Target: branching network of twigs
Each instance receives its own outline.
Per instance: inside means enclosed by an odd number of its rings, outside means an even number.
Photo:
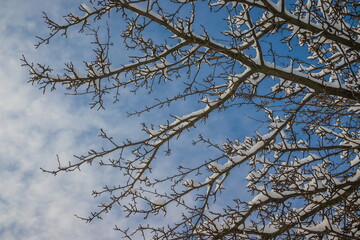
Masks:
[[[111,147],[92,150],[66,165],[58,159],[58,169],[43,171],[55,174],[80,169],[82,165],[97,162],[102,166],[118,169],[124,174],[126,184],[106,186],[100,191],[93,191],[94,196],[108,196],[108,201],[101,203],[98,209],[83,220],[90,221],[101,217],[116,205],[121,205],[128,217],[139,213],[145,217],[165,212],[169,206],[176,206],[183,218],[166,226],[142,224],[136,229],[116,228],[128,239],[150,238],[161,239],[360,239],[360,132],[360,63],[360,4],[354,0],[278,0],[211,0],[205,1],[183,0],[90,0],[88,4],[80,5],[82,16],[67,14],[64,25],[57,23],[45,14],[44,19],[50,30],[48,37],[39,37],[38,46],[51,43],[57,35],[67,36],[69,29],[78,26],[81,33],[92,35],[95,58],[91,61],[84,61],[86,70],[82,71],[72,63],[66,63],[64,73],[56,74],[50,66],[32,62],[23,57],[23,64],[29,68],[30,83],[39,85],[42,90],[52,90],[64,85],[70,94],[87,94],[93,97],[92,107],[104,108],[104,95],[113,94],[116,100],[123,89],[128,88],[135,93],[144,89],[155,96],[156,102],[136,110],[128,115],[138,115],[168,106],[180,100],[190,105],[203,106],[198,110],[181,116],[171,116],[163,125],[155,126],[147,123],[142,126],[148,137],[137,141],[129,139],[119,143],[102,130],[100,136],[108,141]],[[252,106],[264,112],[268,119],[260,119],[267,127],[266,133],[257,133],[242,140],[230,139],[221,146],[201,135],[193,144],[204,143],[219,153],[210,159],[199,159],[196,165],[178,167],[176,173],[159,180],[152,172],[154,162],[164,160],[156,157],[163,151],[168,151],[170,142],[176,148],[176,139],[186,130],[190,130],[199,123],[211,117],[213,112],[221,110],[225,117],[228,108],[245,109]],[[113,22],[121,20],[125,24],[121,36],[123,47],[137,54],[129,58],[128,64],[118,66],[111,53],[115,46],[110,39]],[[156,97],[156,89],[163,84],[178,84],[176,93],[163,99]],[[152,30],[161,28],[164,37],[152,37]],[[247,181],[247,185],[237,184],[227,185],[230,181]],[[250,201],[240,198],[247,189]],[[165,183],[169,186],[165,192],[160,186]],[[239,175],[239,168],[249,170]],[[188,201],[190,195],[195,201]]]

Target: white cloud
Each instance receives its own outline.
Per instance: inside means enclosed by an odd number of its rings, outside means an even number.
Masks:
[[[56,153],[64,160],[73,160],[72,155],[84,153],[96,144],[98,128],[111,129],[111,134],[118,139],[124,139],[133,136],[138,125],[143,119],[139,118],[124,119],[116,109],[138,104],[139,100],[121,103],[107,111],[90,110],[81,97],[65,97],[60,90],[42,95],[35,85],[26,84],[27,78],[26,69],[20,67],[21,54],[25,54],[35,61],[59,66],[63,63],[75,58],[81,59],[89,53],[74,51],[86,41],[78,38],[75,46],[66,44],[63,39],[54,40],[62,47],[54,48],[41,47],[35,54],[33,47],[35,40],[34,35],[45,35],[46,27],[41,21],[41,11],[46,11],[56,18],[67,13],[66,4],[75,7],[83,1],[6,0],[0,11],[0,53],[0,121],[1,125],[0,130],[0,239],[107,239],[119,237],[119,233],[112,230],[115,224],[121,226],[138,225],[137,218],[130,223],[117,208],[102,221],[87,224],[75,218],[74,214],[87,216],[98,203],[90,197],[91,189],[100,189],[103,183],[113,183],[120,184],[116,174],[110,174],[110,170],[85,167],[84,171],[67,174],[60,174],[55,177],[41,172],[39,168],[52,169],[56,167]],[[182,162],[207,159],[195,154],[189,157],[190,150],[185,151],[190,134],[185,133],[178,144],[179,148],[172,156]],[[218,123],[211,122],[206,128],[218,131],[221,140],[225,140],[224,134],[232,131],[232,126],[217,124],[223,120],[215,113]],[[180,217],[176,208],[169,208],[167,220],[156,216],[156,224]],[[157,164],[170,170],[176,160]],[[153,171],[159,175],[170,173],[159,168]],[[188,106],[180,102],[180,107],[185,113]],[[162,114],[152,115],[159,122]]]
[[[137,217],[132,223],[116,208],[102,220],[97,220],[89,224],[74,217],[74,213],[85,217],[95,210],[99,202],[91,197],[91,190],[95,189],[99,190],[105,184],[120,184],[118,174],[112,174],[109,169],[99,169],[95,167],[83,167],[83,171],[66,174],[62,173],[55,177],[41,171],[40,167],[50,170],[56,168],[56,153],[65,161],[73,160],[72,154],[84,153],[96,144],[99,128],[110,129],[117,139],[131,137],[136,131],[137,124],[141,122],[141,118],[131,119],[121,118],[121,113],[114,113],[119,108],[136,104],[137,101],[118,104],[113,110],[110,106],[108,111],[91,110],[83,98],[64,96],[60,90],[43,95],[38,88],[27,83],[27,70],[20,66],[21,55],[25,54],[31,60],[58,66],[72,59],[80,59],[88,53],[74,51],[87,40],[77,39],[76,46],[68,45],[62,38],[53,40],[62,47],[55,48],[41,47],[35,54],[34,45],[36,41],[34,35],[45,35],[46,28],[41,19],[41,11],[46,11],[56,18],[67,13],[66,3],[76,9],[76,1],[66,1],[14,0],[5,2],[0,11],[1,18],[0,23],[0,84],[0,164],[0,239],[10,240],[15,239],[39,240],[48,239],[113,239],[119,237],[119,233],[113,230],[114,225],[123,226],[138,225]]]
[[[39,17],[43,9],[53,12],[61,8],[61,1],[27,1],[16,0],[4,2],[0,12],[1,17],[0,28],[0,80],[1,84],[0,93],[0,163],[0,239],[7,239],[96,239],[108,239],[119,234],[112,230],[114,224],[124,222],[114,216],[109,216],[102,221],[90,225],[74,217],[74,214],[87,215],[97,203],[90,198],[91,188],[101,188],[98,179],[105,177],[106,172],[96,172],[90,168],[86,171],[74,174],[61,174],[56,177],[41,172],[40,167],[51,169],[56,167],[55,153],[59,153],[63,160],[72,159],[72,154],[84,152],[93,144],[100,127],[110,128],[110,124],[106,120],[107,112],[100,113],[76,103],[77,99],[64,97],[60,92],[43,95],[36,87],[26,84],[27,78],[26,69],[20,67],[20,59],[22,53],[29,55],[33,54],[34,35],[45,28]],[[55,60],[45,47],[38,52],[44,62],[64,61],[68,53],[57,50],[59,54]]]

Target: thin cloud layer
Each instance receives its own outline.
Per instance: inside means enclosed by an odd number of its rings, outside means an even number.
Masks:
[[[81,59],[86,53],[77,52],[75,47],[67,45],[64,39],[57,39],[64,48],[41,47],[35,54],[34,45],[36,41],[34,35],[46,34],[46,27],[41,18],[41,12],[45,11],[56,18],[74,10],[81,2],[68,1],[68,2],[57,1],[46,2],[39,0],[27,1],[15,0],[5,2],[0,11],[2,17],[0,25],[0,80],[1,84],[0,95],[1,126],[0,131],[0,213],[0,239],[37,239],[113,239],[119,237],[119,233],[113,230],[114,225],[123,226],[137,225],[136,219],[132,222],[121,213],[120,209],[116,209],[102,220],[87,224],[73,215],[87,216],[98,204],[100,200],[91,198],[91,190],[98,189],[108,183],[121,184],[119,176],[109,170],[86,166],[83,171],[55,176],[41,172],[40,167],[51,170],[57,167],[56,154],[64,161],[74,160],[72,154],[80,154],[99,146],[97,135],[100,128],[107,130],[111,129],[111,134],[123,138],[134,136],[137,127],[142,118],[123,119],[124,114],[113,112],[117,109],[105,111],[91,110],[83,98],[66,96],[60,90],[43,95],[37,87],[27,84],[27,69],[21,67],[20,59],[22,54],[37,61],[61,68],[64,62]],[[117,104],[118,108],[139,104],[135,101]],[[172,218],[179,217],[174,209],[168,211],[168,216]],[[156,221],[160,224],[163,219],[158,216]],[[75,44],[82,45],[80,37]],[[66,9],[69,2],[73,9]]]
[[[115,224],[122,227],[134,225],[138,226],[137,217],[132,222],[123,215],[120,209],[115,209],[101,221],[88,224],[74,217],[74,213],[86,217],[99,202],[90,197],[92,189],[99,189],[107,183],[121,184],[121,176],[109,170],[87,167],[80,172],[64,174],[54,177],[41,171],[40,167],[50,170],[56,168],[56,153],[65,161],[73,160],[72,154],[86,153],[90,148],[102,146],[96,137],[100,128],[107,130],[118,140],[136,136],[138,123],[144,121],[144,117],[127,119],[117,112],[118,107],[124,114],[125,108],[142,104],[138,99],[118,104],[112,109],[105,111],[91,110],[84,99],[80,97],[64,96],[61,90],[43,95],[35,86],[27,85],[27,69],[21,67],[20,57],[24,54],[33,60],[61,68],[63,63],[71,60],[80,61],[87,53],[78,51],[77,47],[86,43],[87,39],[76,39],[76,46],[70,45],[63,39],[54,39],[62,47],[53,48],[45,46],[39,49],[35,55],[34,45],[36,41],[34,35],[46,35],[46,27],[41,20],[41,12],[45,11],[56,18],[60,17],[73,10],[83,2],[77,1],[40,1],[6,0],[0,11],[1,16],[0,23],[0,83],[0,117],[1,121],[0,134],[0,213],[0,239],[111,239],[118,238],[120,234],[112,230]],[[238,112],[232,117],[239,118],[233,125],[222,126],[219,130],[217,141],[225,140],[226,136],[239,134],[233,132],[234,126],[248,121],[240,120]],[[194,152],[190,159],[178,150],[171,157],[181,161],[206,160],[201,153]],[[217,131],[218,123],[223,120],[220,115],[214,114],[214,121],[209,119],[207,126],[200,126]],[[176,145],[181,148],[187,148],[190,136],[184,135]],[[176,208],[168,209],[167,218],[173,220],[180,217]],[[171,170],[176,160],[160,164]],[[167,220],[158,215],[155,220],[159,225]],[[159,122],[163,115],[159,113],[153,116]],[[159,176],[164,173],[161,168],[155,170]],[[181,106],[186,113],[189,106]],[[139,215],[139,220],[144,219]]]
[[[1,84],[0,95],[1,126],[0,131],[0,160],[1,164],[0,173],[0,239],[98,239],[107,239],[118,235],[112,229],[115,219],[110,216],[104,220],[90,225],[74,217],[74,214],[87,215],[96,204],[90,197],[92,187],[100,187],[98,179],[104,177],[104,173],[97,173],[90,168],[86,171],[74,174],[67,174],[55,177],[41,172],[40,167],[51,169],[56,167],[56,152],[60,155],[62,159],[72,159],[72,154],[86,151],[93,144],[100,126],[106,128],[110,125],[105,121],[106,113],[98,113],[87,106],[79,107],[74,98],[66,98],[62,93],[55,93],[43,95],[37,88],[26,84],[27,78],[26,69],[20,67],[21,54],[30,55],[34,53],[35,34],[39,34],[46,29],[40,18],[42,10],[52,12],[62,8],[61,1],[46,2],[42,1],[17,1],[5,1],[0,11],[2,15],[0,37],[0,80]],[[50,63],[55,60],[62,62],[65,54],[59,56],[55,59],[44,49],[40,51],[42,60]]]

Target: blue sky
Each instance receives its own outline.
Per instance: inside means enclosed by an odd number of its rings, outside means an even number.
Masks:
[[[120,207],[115,208],[100,221],[95,220],[90,225],[76,218],[74,214],[86,217],[91,211],[95,211],[100,199],[93,199],[91,195],[92,190],[99,190],[104,185],[120,185],[124,180],[116,169],[99,168],[97,164],[83,167],[81,172],[61,173],[56,177],[42,172],[40,167],[50,170],[57,168],[56,153],[65,162],[74,160],[73,155],[80,155],[92,148],[100,148],[103,143],[97,136],[101,127],[117,140],[134,139],[142,137],[140,122],[162,124],[171,119],[167,114],[184,115],[204,107],[196,101],[184,101],[171,105],[171,110],[162,110],[144,114],[139,117],[126,118],[126,113],[141,109],[159,95],[150,96],[145,92],[135,96],[126,90],[122,92],[120,101],[114,105],[110,103],[111,98],[107,99],[106,110],[89,109],[89,96],[65,96],[62,88],[44,95],[37,87],[26,83],[28,79],[27,69],[21,66],[20,59],[23,53],[30,61],[43,63],[61,71],[63,63],[71,61],[79,63],[93,55],[89,46],[90,38],[72,31],[67,39],[57,37],[52,40],[50,45],[44,45],[37,50],[33,49],[36,42],[35,35],[45,36],[49,32],[42,20],[42,11],[46,11],[51,18],[60,21],[62,17],[70,12],[79,13],[78,7],[84,0],[2,0],[0,24],[0,110],[0,239],[12,240],[25,239],[36,240],[55,239],[119,239],[120,233],[112,230],[115,224],[124,228],[138,226],[143,220],[142,216],[126,219]],[[182,134],[181,138],[172,145],[173,154],[169,157],[159,156],[154,165],[153,175],[163,177],[180,165],[203,163],[213,152],[201,144],[194,147],[191,143],[199,133],[219,144],[223,143],[228,137],[231,141],[235,138],[242,140],[244,136],[253,134],[259,124],[248,118],[247,114],[253,117],[257,114],[253,109],[243,108],[234,108],[224,113],[213,112],[206,124],[199,123],[196,129]],[[244,199],[246,189],[241,187],[247,174],[246,169],[242,165],[241,169],[236,169],[229,180],[235,180],[224,186],[233,191],[228,195],[229,191],[222,195],[224,201],[237,197]],[[180,218],[177,208],[169,208],[165,219],[161,215],[148,219],[154,223],[163,225]],[[114,67],[127,63],[127,53],[122,50],[121,45],[116,45]],[[215,32],[217,26],[214,19],[203,13],[199,17],[208,27],[208,32]],[[163,96],[177,91],[176,83],[158,87],[158,93]],[[161,31],[152,33],[158,40],[170,34]],[[221,208],[232,202],[217,202],[215,208]],[[120,32],[115,32],[111,37],[119,38]],[[188,200],[193,201],[193,196],[189,196]],[[270,86],[273,82],[265,83]],[[164,191],[166,187],[158,191]]]
[[[0,79],[1,83],[0,94],[0,118],[1,122],[0,135],[0,239],[112,239],[119,234],[111,230],[115,223],[120,224],[125,221],[115,214],[93,224],[87,224],[74,217],[74,214],[87,215],[96,204],[90,195],[92,189],[101,187],[101,181],[107,174],[103,169],[100,173],[94,168],[89,168],[74,174],[61,174],[56,177],[41,172],[40,167],[51,169],[56,166],[56,159],[55,154],[59,154],[61,158],[71,160],[73,154],[83,152],[96,143],[98,130],[102,127],[106,129],[111,129],[115,121],[108,121],[109,113],[90,110],[86,102],[78,98],[65,97],[60,91],[44,95],[34,86],[27,84],[27,70],[21,66],[20,60],[22,53],[35,61],[39,61],[58,66],[69,59],[77,56],[72,45],[64,45],[60,48],[42,48],[35,52],[34,47],[36,40],[34,35],[40,35],[47,31],[42,21],[42,10],[57,18],[67,14],[69,5],[76,9],[80,1],[4,0],[0,9],[1,18],[0,23]],[[124,119],[124,126],[117,126],[113,133],[125,132],[129,135],[131,131],[125,130],[129,121]]]
[[[142,108],[143,98],[135,97],[125,92],[123,101],[113,106],[107,106],[107,111],[98,111],[89,108],[88,98],[65,96],[61,90],[43,95],[36,87],[27,83],[27,69],[21,67],[20,57],[23,53],[32,61],[45,63],[62,69],[62,64],[70,60],[80,61],[89,54],[88,50],[78,50],[89,41],[77,34],[71,35],[68,40],[56,38],[53,45],[44,46],[35,52],[34,46],[36,42],[35,35],[44,35],[48,32],[42,20],[42,10],[57,20],[69,12],[77,11],[77,7],[83,1],[73,0],[54,0],[50,1],[34,0],[3,0],[0,10],[0,79],[1,83],[0,94],[0,118],[1,122],[0,135],[0,239],[86,239],[113,239],[120,234],[112,230],[115,224],[125,226],[138,225],[137,218],[131,220],[124,218],[119,209],[115,209],[102,220],[87,224],[74,217],[74,214],[85,216],[95,208],[97,201],[91,197],[91,190],[101,188],[103,184],[120,181],[116,173],[95,167],[86,167],[80,172],[59,175],[55,177],[41,172],[40,167],[51,169],[56,167],[56,154],[66,161],[73,159],[72,155],[86,152],[90,148],[101,144],[96,136],[101,128],[108,130],[119,140],[139,135],[140,122],[164,119],[164,115],[160,112],[136,118],[125,118],[125,112],[135,107]],[[215,113],[206,126],[200,125],[193,133],[184,135],[178,144],[178,148],[165,165],[170,168],[178,161],[185,161],[194,158],[201,161],[206,160],[203,155],[206,147],[198,151],[194,148],[187,151],[193,154],[190,158],[182,153],[184,148],[191,148],[191,144],[187,144],[197,133],[211,129],[211,133],[205,135],[220,143],[228,137],[241,137],[249,133],[251,121],[234,110],[226,115]],[[183,105],[178,108],[185,113],[194,106]],[[178,217],[175,211],[169,211],[168,218],[173,219]],[[225,121],[231,117],[232,121]]]

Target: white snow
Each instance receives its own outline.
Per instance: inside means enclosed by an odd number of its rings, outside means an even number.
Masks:
[[[30,73],[32,74],[41,75],[41,74],[38,68],[34,67],[30,69]]]
[[[91,14],[93,12],[91,8],[84,3],[82,3],[81,6],[88,14]]]
[[[221,191],[221,189],[225,189],[225,186],[223,185],[221,180],[216,180],[216,184],[215,191],[216,191],[220,189]]]
[[[274,225],[270,224],[269,224],[268,225],[261,227],[260,228],[262,228],[261,232],[263,233],[270,234],[277,232],[278,230]],[[259,226],[258,228],[259,229]]]
[[[280,0],[276,3],[278,4],[273,4],[272,1],[267,1],[272,4],[272,6],[277,10],[275,11],[281,12],[282,8],[282,6],[283,0]]]
[[[358,154],[351,162],[350,160],[350,165],[353,166],[354,166],[359,163],[360,163],[360,158]]]
[[[360,168],[358,168],[355,175],[349,178],[348,177],[348,181],[353,182],[358,181],[360,178]]]
[[[339,227],[331,223],[327,217],[325,217],[322,221],[315,225],[309,226],[302,226],[303,229],[306,230],[314,232],[323,232],[327,230],[332,230],[336,232],[342,233],[342,232],[339,228]]]
[[[272,190],[271,191],[267,191],[266,193],[270,198],[275,199],[280,199],[284,197],[279,193]]]
[[[309,154],[309,156],[305,158],[300,159],[296,159],[296,162],[292,165],[296,166],[303,165],[311,162],[318,159],[322,159],[320,157],[315,154]]]
[[[130,167],[130,169],[143,169],[146,165],[146,163],[141,163],[139,164],[132,164]]]
[[[355,105],[349,108],[348,111],[352,111],[356,113],[360,113],[360,104],[355,104]]]
[[[260,193],[252,199],[248,204],[251,205],[259,204],[264,202],[268,200],[270,198],[262,193]]]
[[[74,68],[72,68],[72,73],[73,71],[74,75],[72,78],[87,78],[87,75],[80,72],[76,69]]]
[[[197,181],[191,179],[187,179],[184,181],[184,185],[188,187],[193,187],[195,188],[201,186],[201,183]]]
[[[154,198],[156,199],[152,199],[151,202],[152,203],[155,205],[160,206],[162,206],[166,204],[167,202],[167,200],[163,198]]]
[[[225,170],[224,166],[215,162],[211,162],[208,166],[209,169],[213,172],[223,172],[224,168]]]

